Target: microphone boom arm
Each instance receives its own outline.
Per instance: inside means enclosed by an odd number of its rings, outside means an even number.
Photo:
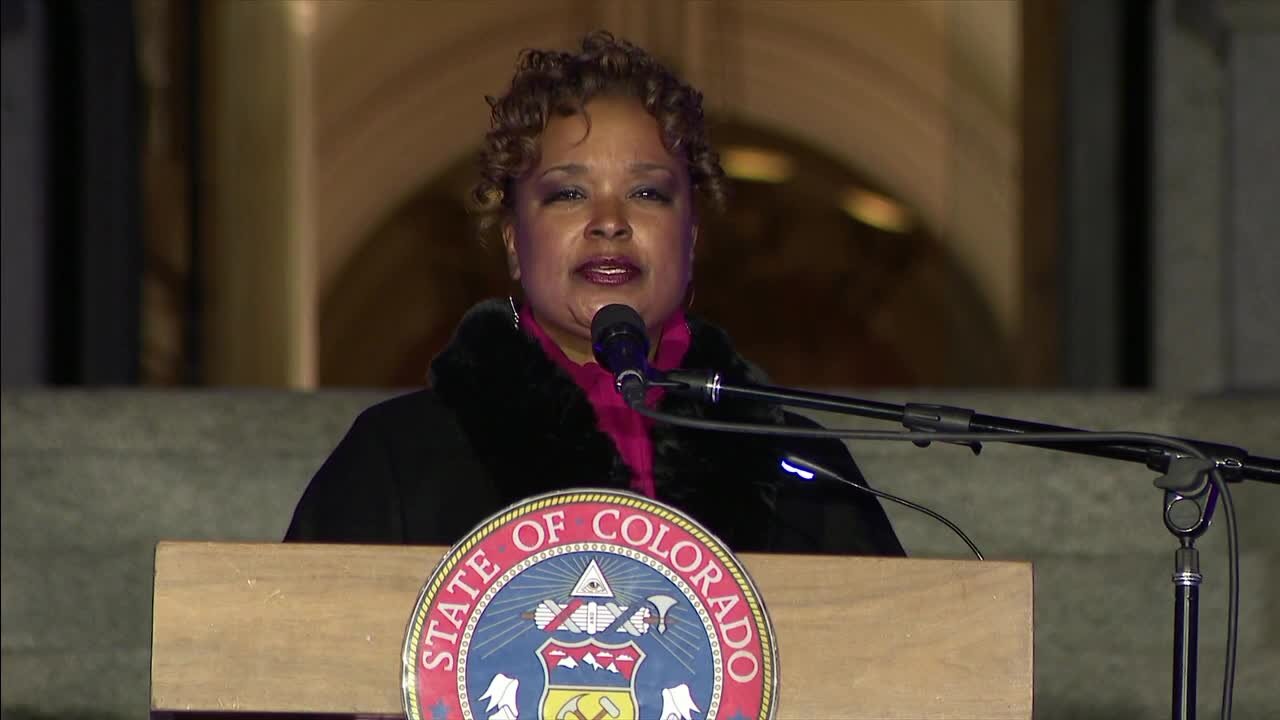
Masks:
[[[718,372],[677,370],[665,373],[655,373],[649,384],[680,394],[693,395],[715,404],[726,398],[805,408],[899,423],[911,431],[947,433],[972,433],[1014,435],[1050,433],[1088,433],[1080,429],[975,413],[970,409],[940,405],[911,403],[901,405],[774,386],[725,383]],[[1202,451],[1214,464],[1227,482],[1239,482],[1246,479],[1280,485],[1280,459],[1249,455],[1243,448],[1191,439],[1175,438]],[[1140,463],[1159,473],[1168,473],[1171,462],[1182,455],[1171,449],[1153,445],[1105,442],[1069,444],[1031,441],[1022,444],[1061,451]],[[977,453],[982,446],[973,440],[943,440],[967,446]],[[930,443],[925,440],[914,443],[923,447]]]

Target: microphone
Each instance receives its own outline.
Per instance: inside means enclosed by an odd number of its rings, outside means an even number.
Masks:
[[[649,345],[644,323],[637,311],[624,304],[610,304],[600,309],[593,318],[591,326],[592,346],[594,357],[600,365],[615,375],[615,387],[630,407],[643,403],[644,391],[648,381],[649,370],[647,362]]]

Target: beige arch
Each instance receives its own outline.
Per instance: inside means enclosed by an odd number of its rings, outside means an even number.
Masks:
[[[271,77],[250,75],[233,59],[273,45],[295,49],[288,79],[293,119],[262,118],[263,106],[232,102],[222,114],[255,118],[259,133],[278,139],[286,167],[259,178],[236,178],[238,190],[216,207],[220,213],[234,213],[234,200],[288,194],[286,206],[309,217],[272,220],[288,230],[281,237],[257,236],[300,251],[287,298],[291,314],[273,334],[291,338],[288,366],[230,380],[314,384],[316,307],[372,229],[420,188],[477,146],[488,119],[482,95],[502,91],[519,48],[534,46],[571,47],[584,30],[604,25],[673,59],[708,96],[708,107],[797,138],[878,179],[884,189],[907,202],[973,276],[1006,334],[1013,334],[1019,322],[1016,230],[1018,209],[1016,100],[1017,5],[1009,2],[799,2],[633,3],[560,0],[534,3],[304,2],[224,3],[223,15],[286,17],[287,22],[262,23],[257,32],[213,44],[223,66],[236,68],[248,93]],[[231,375],[254,362],[225,362]],[[252,339],[229,335],[229,344],[253,346]],[[239,268],[236,258],[223,258],[220,267]],[[222,143],[220,153],[236,153],[234,144]],[[218,164],[228,174],[236,161]]]
[[[962,3],[960,12],[943,3],[747,3],[733,4],[729,14],[706,2],[685,7],[695,37],[685,37],[686,57],[701,52],[690,79],[708,90],[710,108],[729,108],[739,119],[795,136],[882,180],[886,189],[909,202],[974,276],[1007,332],[1016,327],[1016,139],[1012,74],[991,48],[1003,45],[1011,55],[1017,15],[1009,3]],[[319,8],[336,16],[320,23],[315,42],[317,132],[317,261],[322,294],[369,230],[420,187],[477,145],[488,116],[481,94],[501,90],[519,48],[535,45],[570,46],[584,25],[567,20],[580,3],[470,3],[465,12],[416,2],[387,12],[383,4],[328,3]],[[1002,35],[998,43],[977,34],[994,26]],[[715,66],[722,61],[735,64],[721,73]],[[983,25],[981,13],[995,19]]]

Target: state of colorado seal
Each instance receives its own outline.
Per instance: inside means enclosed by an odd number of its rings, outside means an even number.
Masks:
[[[742,566],[715,537],[683,514],[659,502],[626,492],[581,490],[541,495],[502,511],[475,529],[446,555],[425,584],[409,624],[404,650],[403,701],[408,720],[482,719],[493,720],[619,720],[626,718],[766,720],[776,705],[778,675],[775,638],[761,598]]]

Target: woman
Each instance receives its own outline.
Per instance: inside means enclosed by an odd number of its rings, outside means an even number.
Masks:
[[[645,52],[602,32],[586,37],[580,54],[526,50],[506,96],[489,100],[493,119],[483,155],[483,179],[475,190],[490,229],[501,234],[512,279],[521,285],[524,301],[487,301],[467,312],[449,345],[431,364],[430,389],[389,400],[364,412],[314,478],[296,509],[287,540],[451,544],[491,513],[532,494],[574,487],[621,487],[668,502],[695,517],[736,551],[832,552],[901,555],[903,551],[876,499],[849,489],[804,484],[783,472],[778,462],[787,451],[861,479],[842,442],[766,439],[653,425],[625,406],[613,388],[613,377],[591,360],[590,326],[597,309],[614,302],[635,307],[646,324],[656,368],[716,369],[730,382],[761,382],[760,374],[735,353],[723,331],[684,313],[698,231],[697,192],[716,204],[723,198],[723,173],[705,137],[700,93],[683,84]],[[686,416],[799,426],[813,423],[772,408],[730,403],[709,407],[654,390],[648,398],[667,412]]]

